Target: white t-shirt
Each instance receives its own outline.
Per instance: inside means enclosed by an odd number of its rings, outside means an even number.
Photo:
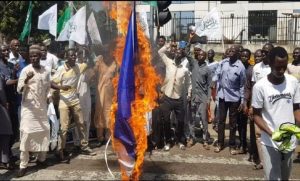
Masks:
[[[252,95],[252,107],[259,109],[262,108],[262,117],[267,124],[271,131],[278,129],[282,123],[290,122],[291,123],[295,123],[294,113],[293,108],[293,104],[300,103],[300,92],[299,88],[298,80],[291,75],[285,74],[285,81],[278,85],[274,85],[268,80],[267,76],[263,78],[254,85]],[[262,144],[278,149],[281,142],[277,142],[273,141],[271,137],[266,133],[262,130],[261,136],[261,140]],[[291,140],[293,150],[296,146],[296,139],[294,135]]]
[[[259,63],[255,65],[254,64],[253,71],[251,81],[254,82],[256,82],[262,78],[267,76],[271,71],[271,69],[269,65],[266,65],[262,62]]]

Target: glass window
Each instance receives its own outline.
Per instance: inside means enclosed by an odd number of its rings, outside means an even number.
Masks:
[[[221,4],[228,4],[233,3],[237,3],[237,1],[221,1]]]
[[[186,40],[189,32],[188,33],[188,28],[190,25],[194,25],[194,11],[173,11],[171,12],[172,16],[172,19],[174,19],[174,24],[175,30],[174,29],[177,41],[178,40]]]

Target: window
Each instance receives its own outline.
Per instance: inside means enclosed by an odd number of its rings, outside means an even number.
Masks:
[[[268,40],[272,42],[276,41],[276,37],[277,31],[276,33],[277,21],[277,10],[269,10],[271,11],[265,10],[267,11],[249,11],[248,30],[248,36],[249,40],[256,41]]]
[[[221,1],[221,4],[228,4],[237,3],[237,1]]]
[[[174,31],[177,40],[186,40],[189,32],[188,33],[188,28],[190,25],[194,25],[194,11],[172,11],[171,14],[172,14],[172,18],[174,22]]]

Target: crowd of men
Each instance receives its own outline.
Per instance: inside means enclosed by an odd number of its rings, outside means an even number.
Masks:
[[[284,123],[299,124],[300,119],[299,114],[299,98],[300,48],[295,48],[293,52],[293,61],[288,64],[288,52],[280,46],[275,47],[270,43],[266,43],[262,48],[255,51],[253,63],[251,60],[251,51],[239,45],[233,45],[224,52],[222,59],[218,61],[214,60],[215,52],[211,49],[207,51],[201,49],[201,45],[197,43],[193,44],[182,41],[177,44],[173,42],[167,44],[165,37],[161,36],[158,42],[158,56],[165,65],[163,82],[158,89],[161,95],[158,101],[160,105],[152,111],[153,116],[152,123],[152,134],[149,142],[151,149],[162,149],[168,152],[172,146],[177,144],[181,150],[191,147],[197,142],[201,142],[205,150],[210,150],[211,140],[207,125],[211,123],[218,136],[214,148],[214,153],[220,153],[228,144],[230,155],[249,154],[249,161],[254,163],[254,170],[264,169],[266,180],[286,180],[290,177],[292,162],[292,152],[287,153],[279,149],[280,142],[272,141],[272,133]],[[229,142],[225,145],[225,126],[228,111],[229,121]],[[160,62],[156,59],[154,65],[158,72],[162,72]],[[294,150],[297,142],[293,138],[290,146]],[[247,131],[250,131],[250,145],[247,144]],[[214,111],[210,111],[210,107],[215,107]],[[238,130],[238,143],[236,140]]]
[[[289,179],[292,165],[292,152],[284,153],[278,150],[279,144],[271,139],[272,134],[283,122],[300,123],[300,111],[299,107],[300,99],[299,84],[300,76],[300,48],[295,48],[293,52],[293,62],[288,64],[288,53],[283,47],[275,47],[269,43],[254,52],[254,62],[250,62],[252,52],[240,45],[233,45],[224,52],[221,60],[215,60],[215,52],[212,48],[206,52],[199,43],[190,41],[195,35],[191,34],[189,41],[171,42],[167,43],[164,36],[158,37],[157,46],[153,51],[153,66],[163,81],[157,86],[158,98],[158,106],[152,110],[151,131],[147,141],[149,149],[161,149],[168,152],[176,143],[183,151],[199,142],[203,144],[204,149],[210,150],[212,142],[208,127],[211,122],[218,136],[214,150],[215,154],[221,152],[225,147],[225,128],[228,111],[229,117],[229,150],[231,155],[250,153],[248,161],[256,163],[254,169],[264,169],[266,179]],[[51,127],[48,118],[48,106],[53,105],[60,122],[60,141],[57,150],[57,154],[60,161],[69,160],[69,154],[66,150],[67,135],[71,122],[75,122],[74,143],[82,154],[97,155],[89,146],[89,135],[92,119],[97,130],[97,135],[100,146],[109,139],[109,117],[113,94],[112,78],[119,72],[117,64],[110,55],[104,56],[105,51],[111,50],[110,47],[96,50],[93,57],[89,48],[81,46],[75,49],[68,49],[64,53],[52,54],[47,51],[47,42],[32,45],[27,49],[20,49],[20,42],[14,38],[9,45],[0,45],[0,52],[0,162],[6,169],[12,169],[16,160],[20,159],[19,177],[25,176],[29,160],[35,159],[38,166],[45,164],[46,154],[49,150],[50,136]],[[14,156],[11,150],[14,142],[20,142],[20,158]],[[250,132],[250,146],[247,141],[247,131]],[[95,90],[95,98],[92,97],[92,86]],[[295,139],[292,143],[293,150],[296,146]],[[236,142],[237,130],[239,141]]]
[[[57,56],[47,51],[49,41],[31,45],[27,48],[20,48],[20,42],[16,39],[12,39],[9,45],[4,44],[0,46],[0,115],[1,119],[0,142],[0,162],[5,169],[13,169],[17,160],[20,159],[20,168],[17,176],[21,177],[25,175],[29,161],[36,161],[37,165],[45,165],[46,155],[50,147],[50,133],[52,133],[54,126],[49,119],[49,107],[53,108],[57,118],[59,118],[59,133],[60,138],[56,149],[56,155],[61,162],[70,160],[70,152],[66,151],[66,144],[68,133],[71,123],[75,122],[75,127],[73,135],[73,139],[77,149],[80,153],[94,156],[96,154],[89,146],[89,139],[92,111],[92,105],[97,108],[97,112],[93,117],[95,127],[97,130],[98,146],[101,146],[110,137],[109,128],[109,112],[112,101],[112,79],[118,70],[115,62],[112,58],[108,57],[104,59],[100,50],[95,51],[99,56],[91,55],[89,47],[79,46],[75,49],[68,49],[63,53],[59,52]],[[12,148],[15,142],[20,142],[20,157],[13,155]],[[94,90],[94,101],[92,104],[91,92],[92,84],[95,85]]]

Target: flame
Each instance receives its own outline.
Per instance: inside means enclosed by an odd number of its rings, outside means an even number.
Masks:
[[[146,119],[145,114],[149,112],[155,107],[157,103],[155,101],[158,96],[156,90],[156,86],[160,81],[160,79],[156,73],[151,63],[151,52],[150,43],[143,31],[138,20],[137,31],[139,53],[138,62],[136,62],[135,69],[135,99],[132,104],[131,107],[132,116],[129,123],[133,131],[134,136],[136,141],[136,153],[137,157],[134,169],[131,178],[128,178],[124,170],[121,170],[122,176],[122,180],[130,180],[128,179],[138,180],[142,172],[142,167],[143,165],[145,152],[147,148]],[[121,1],[112,3],[112,8],[109,13],[111,18],[117,21],[117,27],[120,33],[117,39],[117,43],[116,47],[114,51],[114,56],[119,66],[121,66],[126,37],[127,28],[131,11],[127,11],[131,8],[131,4],[127,2],[119,2]],[[117,108],[117,91],[119,75],[113,79],[114,90],[114,94],[113,103],[111,109],[111,132],[114,136],[115,115]],[[117,145],[114,139],[112,145],[115,151]]]

